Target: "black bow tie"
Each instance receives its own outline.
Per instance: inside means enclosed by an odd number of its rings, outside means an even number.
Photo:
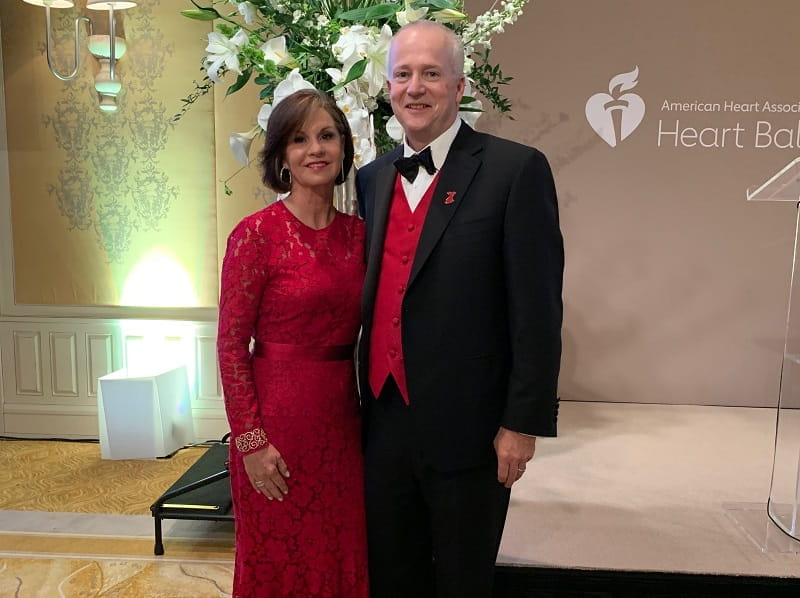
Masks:
[[[433,162],[431,151],[430,147],[426,147],[423,151],[408,157],[403,157],[396,160],[394,164],[399,173],[410,182],[413,182],[417,176],[420,165],[432,176],[437,170]]]

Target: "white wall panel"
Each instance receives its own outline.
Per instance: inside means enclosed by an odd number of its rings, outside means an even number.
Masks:
[[[147,349],[144,336],[130,334],[126,334],[123,339],[124,355],[124,368],[131,369],[136,363],[147,359]]]
[[[66,397],[78,397],[78,373],[76,332],[50,332],[49,336],[50,344],[50,368],[52,392],[53,396]]]
[[[87,371],[88,379],[88,395],[91,397],[96,397],[98,384],[96,379],[114,371],[113,363],[114,351],[113,353],[112,335],[109,333],[87,333],[86,338]]]
[[[217,362],[216,337],[208,336],[198,336],[196,339],[196,351],[198,368],[197,373],[197,379],[198,383],[197,396],[198,399],[219,399],[222,395]]]
[[[13,378],[16,382],[16,395],[42,396],[43,392],[41,334],[37,331],[23,330],[13,332],[14,349]]]
[[[222,402],[216,362],[216,325],[212,322],[143,321],[137,320],[81,320],[69,318],[0,318],[0,381],[4,386],[0,414],[0,433],[22,437],[97,438],[97,378],[123,367],[139,367],[141,362],[148,359],[160,367],[176,362],[186,364],[192,396],[192,405],[197,441],[221,437],[228,429]]]

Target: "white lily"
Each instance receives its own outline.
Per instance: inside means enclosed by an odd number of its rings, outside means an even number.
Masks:
[[[281,101],[296,91],[303,89],[315,89],[313,85],[302,77],[299,72],[299,68],[294,68],[287,77],[276,86],[274,93],[272,107],[276,106]]]
[[[260,46],[260,50],[264,53],[265,60],[272,60],[276,65],[285,66],[294,59],[286,50],[286,40],[285,36],[279,36],[269,40]]]
[[[374,97],[379,93],[386,83],[387,62],[388,52],[392,37],[392,31],[390,27],[385,24],[377,37],[367,50],[366,56],[368,61],[365,71],[361,78],[368,83],[368,87],[367,94]]]
[[[241,28],[235,35],[229,39],[223,34],[216,32],[212,32],[208,33],[208,44],[205,50],[210,53],[205,57],[204,66],[210,79],[216,83],[220,82],[219,69],[224,65],[230,70],[235,72],[241,74],[238,57],[239,50],[242,45],[247,42],[247,35]]]
[[[241,163],[244,166],[248,166],[249,162],[249,154],[254,139],[258,133],[258,127],[255,127],[248,132],[240,133],[234,133],[230,135],[229,141],[232,152],[237,161]]]
[[[237,9],[239,13],[243,16],[246,24],[249,25],[253,23],[257,15],[257,7],[249,1],[239,2],[237,5]]]
[[[455,23],[466,19],[467,15],[454,9],[443,9],[433,12],[431,15],[434,21],[444,24],[451,23]]]
[[[261,129],[265,131],[267,130],[267,126],[268,120],[274,106],[270,104],[264,104],[260,109],[257,118],[257,122]]]
[[[407,25],[407,24],[424,18],[428,11],[428,7],[424,7],[417,9],[411,8],[410,3],[406,0],[404,10],[396,12],[396,18],[398,23],[401,27]]]
[[[265,103],[261,107],[257,116],[257,123],[262,130],[267,131],[268,121],[272,111],[277,104],[291,94],[301,89],[314,89],[313,85],[305,80],[299,73],[299,69],[294,69],[284,80],[279,83],[275,90],[272,104]]]

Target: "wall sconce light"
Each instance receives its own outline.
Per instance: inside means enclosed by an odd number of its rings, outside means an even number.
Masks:
[[[80,52],[79,43],[81,22],[86,22],[89,30],[88,49],[100,62],[100,70],[95,79],[95,87],[100,97],[100,108],[104,111],[117,111],[116,98],[121,89],[121,84],[115,74],[116,61],[124,55],[126,48],[125,39],[116,36],[116,25],[115,10],[121,10],[137,6],[134,0],[86,0],[86,9],[108,11],[109,27],[109,35],[93,35],[91,18],[81,15],[75,18],[74,59],[74,68],[71,73],[65,75],[58,72],[54,65],[51,50],[51,8],[72,8],[74,4],[73,0],[22,0],[27,3],[45,8],[46,34],[46,56],[50,72],[60,80],[67,81],[74,79],[78,73],[80,62]]]

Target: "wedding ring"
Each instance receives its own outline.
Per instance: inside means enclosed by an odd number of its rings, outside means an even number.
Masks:
[[[525,469],[523,468],[518,468],[517,471],[521,473],[525,472]]]
[[[263,481],[256,481],[255,484],[258,487],[263,487],[265,484],[265,482]]]

